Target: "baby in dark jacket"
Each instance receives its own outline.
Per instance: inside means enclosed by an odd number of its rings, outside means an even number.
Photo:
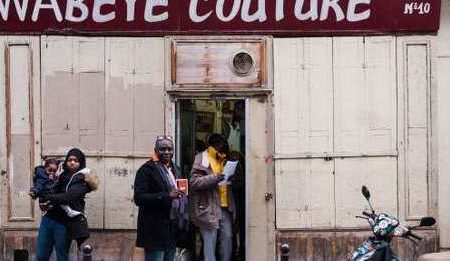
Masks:
[[[29,194],[33,199],[40,198],[47,194],[53,193],[53,190],[58,177],[57,175],[58,167],[60,162],[56,159],[51,158],[44,161],[46,162],[43,165],[35,167],[34,175],[33,180],[34,186],[30,190]]]

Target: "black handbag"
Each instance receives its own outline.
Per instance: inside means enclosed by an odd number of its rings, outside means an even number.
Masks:
[[[80,248],[84,241],[85,242],[90,236],[87,218],[82,214],[69,219],[68,226],[67,225],[69,234],[77,243],[78,248]]]

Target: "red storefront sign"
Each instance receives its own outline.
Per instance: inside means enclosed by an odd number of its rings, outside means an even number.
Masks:
[[[0,0],[0,33],[14,33],[99,34],[128,35],[205,34],[262,34],[285,35],[364,34],[401,33],[435,33],[439,27],[441,0],[435,0]]]

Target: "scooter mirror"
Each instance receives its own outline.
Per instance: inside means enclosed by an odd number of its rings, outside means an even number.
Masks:
[[[420,226],[431,226],[435,224],[436,222],[435,218],[431,217],[423,217],[420,222]]]
[[[362,187],[362,193],[367,200],[371,199],[370,198],[370,193],[368,189],[364,184]]]

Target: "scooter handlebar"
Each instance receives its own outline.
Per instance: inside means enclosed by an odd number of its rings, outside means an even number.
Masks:
[[[410,231],[409,232],[407,235],[407,236],[411,237],[420,241],[421,239],[422,241],[422,237],[419,236]]]
[[[363,211],[362,214],[367,217],[371,217],[373,215],[365,211]]]

